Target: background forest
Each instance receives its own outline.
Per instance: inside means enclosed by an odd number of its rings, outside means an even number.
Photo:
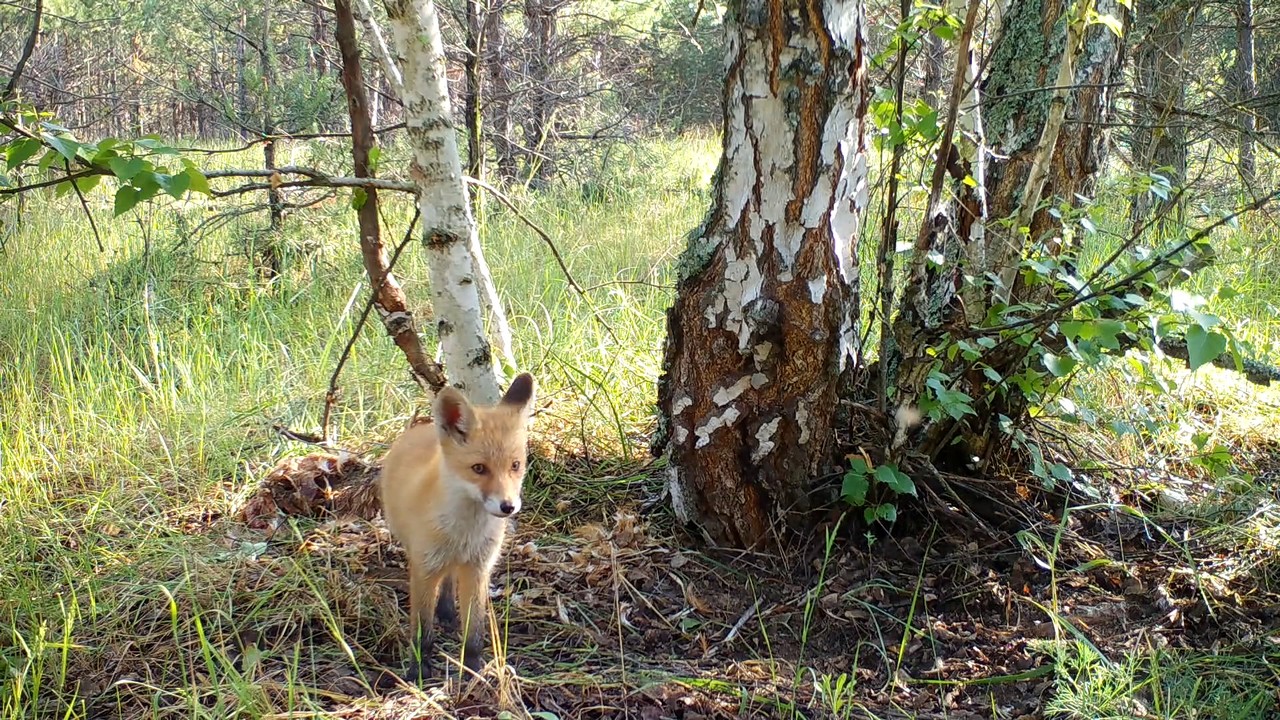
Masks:
[[[1036,0],[781,2],[690,0],[136,1],[0,0],[0,719],[49,717],[1264,718],[1280,706],[1280,224],[1280,4],[1266,0]],[[540,382],[524,508],[491,594],[499,656],[475,682],[380,688],[378,673],[401,662],[407,602],[403,553],[386,532],[369,488],[380,455],[445,380],[463,373],[436,340],[457,309],[432,291],[438,269],[424,242],[421,122],[407,28],[433,6],[442,30],[448,97],[470,211],[476,297],[500,384],[527,370]],[[824,249],[821,283],[795,279],[768,259],[737,274],[744,246],[778,250],[814,188],[831,190],[817,236],[802,233],[794,254]],[[763,368],[760,350],[728,353],[702,314],[724,300],[745,334],[823,361]],[[773,145],[824,149],[802,164],[769,166]],[[738,200],[759,222],[735,225],[727,212]],[[828,241],[852,226],[847,263]],[[716,427],[682,425],[687,406]]]

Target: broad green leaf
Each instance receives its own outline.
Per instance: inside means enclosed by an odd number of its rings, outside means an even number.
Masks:
[[[55,161],[60,159],[61,154],[53,150],[48,150],[41,158],[38,164],[38,169],[42,172],[47,172]]]
[[[26,161],[36,154],[41,149],[42,145],[37,140],[28,138],[19,141],[10,146],[8,150],[7,169],[12,170],[22,163]]]
[[[932,33],[934,34],[944,41],[951,42],[955,40],[957,36],[954,28],[951,27],[945,24],[938,24],[931,29]]]
[[[1050,468],[1050,472],[1053,477],[1062,482],[1070,482],[1072,479],[1072,474],[1071,469],[1060,463],[1055,463]]]
[[[916,488],[911,478],[892,465],[881,465],[876,468],[874,475],[877,481],[891,489],[899,495],[916,495]]]
[[[1197,324],[1188,328],[1186,335],[1189,367],[1193,372],[1204,365],[1210,363],[1226,350],[1227,340],[1222,334],[1215,332],[1208,332]]]
[[[158,174],[155,177],[158,184],[165,192],[175,199],[180,199],[185,192],[189,184],[189,179],[185,172],[174,175]]]
[[[876,508],[876,516],[890,523],[896,522],[897,512],[896,506],[889,503],[883,503]]]
[[[358,187],[353,190],[350,204],[353,210],[359,211],[365,204],[368,198],[368,193],[364,188]]]
[[[863,458],[857,456],[849,458],[850,472],[867,475],[870,469],[867,463]]]
[[[108,161],[108,166],[114,175],[119,178],[126,181],[131,180],[146,167],[146,161],[141,158],[121,158],[117,157]]]
[[[852,506],[859,507],[865,504],[869,486],[869,482],[866,473],[848,472],[844,475],[842,487],[842,497]]]
[[[194,193],[200,193],[208,196],[212,195],[208,181],[204,174],[194,167],[189,167],[185,170],[185,174],[188,178],[189,190]]]
[[[75,184],[82,193],[87,193],[95,189],[102,179],[102,175],[94,174],[76,179]]]
[[[1068,356],[1059,356],[1052,353],[1045,353],[1043,357],[1045,367],[1056,377],[1061,378],[1066,376],[1072,372],[1078,364],[1075,358]]]
[[[52,147],[69,162],[75,160],[80,147],[79,143],[73,140],[56,136],[45,133],[44,137],[47,143]]]
[[[115,195],[114,204],[114,215],[117,217],[131,210],[139,201],[139,195],[137,189],[128,185],[119,187]]]

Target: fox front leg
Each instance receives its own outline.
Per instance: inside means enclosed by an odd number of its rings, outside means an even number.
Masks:
[[[407,669],[407,681],[416,683],[434,676],[434,660],[435,612],[442,578],[440,574],[429,575],[415,563],[410,563],[411,630],[412,634],[411,642],[415,644],[415,652],[411,655]]]
[[[451,577],[446,577],[441,584],[437,599],[435,616],[436,620],[444,629],[452,631],[458,627],[458,617],[455,599],[455,583]]]

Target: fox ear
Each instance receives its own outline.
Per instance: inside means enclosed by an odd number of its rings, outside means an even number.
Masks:
[[[523,373],[516,377],[501,400],[501,404],[519,407],[522,413],[527,417],[532,415],[533,406],[536,393],[535,382],[531,374]]]
[[[459,443],[465,443],[469,432],[474,428],[474,411],[461,392],[453,387],[445,387],[438,392],[433,405],[433,419],[442,435],[450,437]]]

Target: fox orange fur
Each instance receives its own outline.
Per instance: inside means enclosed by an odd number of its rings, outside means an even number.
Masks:
[[[410,582],[411,630],[418,643],[419,657],[409,661],[410,680],[430,677],[434,671],[434,639],[436,618],[446,625],[460,621],[464,632],[463,665],[474,673],[480,670],[491,572],[501,550],[509,519],[520,510],[522,486],[526,470],[528,425],[534,409],[535,384],[531,374],[517,376],[497,406],[472,406],[458,389],[447,387],[438,392],[432,408],[432,422],[410,427],[393,444],[385,456],[379,482],[383,513],[387,526],[406,551]]]

